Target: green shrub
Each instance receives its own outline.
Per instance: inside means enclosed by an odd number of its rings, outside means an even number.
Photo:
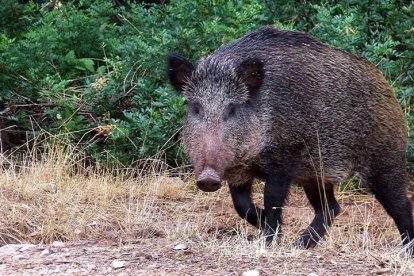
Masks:
[[[20,130],[28,130],[33,126],[32,119],[36,122],[36,129],[41,128],[53,133],[70,132],[73,141],[83,140],[91,156],[96,159],[114,164],[120,163],[127,164],[140,159],[157,155],[161,151],[170,165],[181,165],[184,160],[177,133],[181,128],[185,111],[184,100],[173,93],[171,87],[166,85],[165,68],[166,53],[173,49],[195,59],[212,51],[220,45],[235,39],[264,23],[261,7],[255,0],[247,3],[224,1],[172,1],[164,5],[152,5],[130,4],[128,9],[114,7],[110,1],[85,1],[64,3],[60,9],[46,10],[31,3],[30,13],[36,13],[37,17],[21,37],[17,38],[7,32],[2,35],[1,42],[0,64],[8,64],[1,68],[2,76],[0,90],[3,104],[2,108],[11,107],[7,119],[7,126],[18,125]],[[23,10],[23,5],[15,5]],[[29,136],[36,133],[28,131]]]

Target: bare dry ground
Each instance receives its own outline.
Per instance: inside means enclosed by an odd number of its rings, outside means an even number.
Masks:
[[[32,165],[14,163],[4,158],[0,160],[8,169],[0,170],[0,246],[7,244],[31,244],[35,246],[12,246],[0,247],[0,274],[33,275],[100,275],[109,274],[132,275],[240,275],[244,272],[252,270],[264,275],[414,275],[414,262],[406,258],[395,225],[371,195],[340,190],[336,193],[343,210],[326,237],[315,249],[303,250],[294,247],[293,242],[312,219],[312,211],[300,188],[294,187],[284,213],[283,236],[279,244],[275,244],[270,248],[264,247],[257,230],[241,220],[233,209],[227,187],[215,193],[207,194],[196,190],[191,176],[171,177],[168,170],[161,170],[156,166],[148,166],[154,170],[134,177],[117,176],[74,168],[81,161],[72,154],[54,151]],[[257,202],[261,202],[261,185],[259,182],[254,195]],[[173,249],[181,243],[189,248],[183,250]]]

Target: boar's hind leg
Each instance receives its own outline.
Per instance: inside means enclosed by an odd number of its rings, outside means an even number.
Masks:
[[[377,170],[369,176],[363,176],[363,178],[367,183],[376,198],[382,205],[386,211],[393,219],[400,233],[404,246],[410,243],[407,252],[411,257],[414,257],[413,247],[414,247],[411,241],[414,239],[414,231],[412,211],[412,204],[406,194],[407,174],[406,176],[405,166],[400,166],[402,169],[395,171],[395,166],[393,171],[387,170]]]
[[[311,223],[308,227],[301,235],[298,242],[298,245],[305,248],[309,248],[314,247],[319,240],[326,233],[327,229],[332,223],[334,219],[340,212],[340,207],[334,196],[334,185],[328,182],[323,184],[318,184],[317,180],[303,183],[304,190],[315,212],[315,216]]]
[[[262,225],[264,221],[263,210],[260,208],[256,207],[252,201],[251,197],[252,181],[243,185],[238,186],[234,187],[230,186],[230,191],[234,206],[237,212],[242,218],[246,219],[249,223],[258,228]]]

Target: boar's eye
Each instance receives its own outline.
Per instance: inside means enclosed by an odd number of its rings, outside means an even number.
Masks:
[[[233,103],[230,103],[227,107],[224,114],[223,119],[226,120],[227,120],[233,117],[236,113],[237,109],[237,105]]]
[[[188,111],[190,115],[198,116],[202,116],[203,114],[203,109],[200,103],[198,102],[189,102],[188,107]]]

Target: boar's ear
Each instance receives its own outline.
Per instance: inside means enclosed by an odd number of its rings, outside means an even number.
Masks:
[[[191,75],[194,68],[193,64],[185,58],[173,53],[169,53],[168,58],[168,75],[170,82],[173,86],[177,92],[182,93],[186,83],[189,79]]]
[[[240,65],[238,71],[239,76],[246,86],[251,94],[255,93],[260,87],[262,83],[264,73],[263,70],[263,63],[261,60],[257,59],[250,59],[243,61]]]

